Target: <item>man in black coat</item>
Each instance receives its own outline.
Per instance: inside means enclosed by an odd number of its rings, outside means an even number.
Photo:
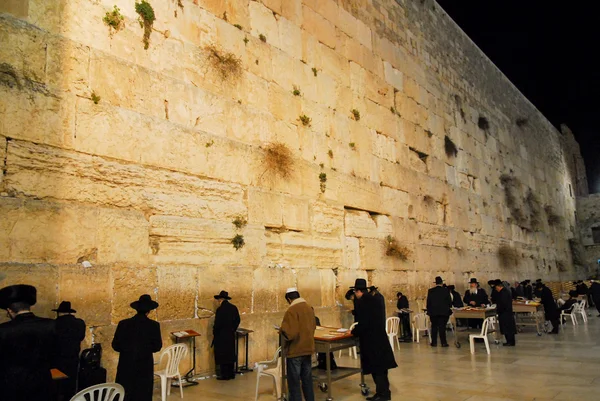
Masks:
[[[488,296],[486,292],[483,288],[480,288],[479,284],[476,278],[471,278],[469,284],[469,289],[466,291],[463,299],[465,306],[472,307],[482,307],[486,305],[490,302]],[[474,328],[480,328],[483,322],[483,319],[468,319],[468,323],[469,327]]]
[[[52,379],[51,372],[56,344],[55,324],[53,320],[35,316],[30,310],[31,306],[36,304],[37,298],[37,292],[35,287],[28,285],[14,285],[0,289],[0,309],[6,309],[11,320],[0,325],[0,399],[14,401],[50,401],[52,394]]]
[[[446,328],[451,311],[452,303],[450,292],[442,286],[444,281],[439,276],[435,278],[436,287],[429,289],[427,299],[427,314],[429,315],[431,323],[431,346],[437,346],[437,337],[439,332],[440,341],[442,347],[448,347],[446,336]]]
[[[455,290],[455,286],[453,285],[448,285],[447,287],[450,293],[452,300],[452,306],[456,308],[459,308],[464,307],[464,302],[463,304],[462,298],[459,293]]]
[[[569,311],[573,306],[574,305],[578,303],[578,298],[577,300],[578,295],[577,290],[572,290],[570,291],[569,292],[569,298],[563,305],[559,307],[559,312],[565,311]],[[564,323],[564,319],[563,317],[563,321]]]
[[[153,301],[149,295],[145,294],[130,305],[138,313],[131,318],[122,320],[118,324],[112,344],[113,349],[120,353],[117,370],[116,381],[125,388],[125,401],[152,401],[154,370],[153,353],[160,351],[162,347],[162,341],[159,322],[149,319],[148,314],[159,306],[157,302]]]
[[[532,300],[533,298],[533,288],[531,284],[531,280],[527,279],[529,280],[525,280],[522,284],[524,285],[524,294],[526,299],[528,300]]]
[[[556,303],[552,294],[551,290],[547,287],[541,282],[536,282],[536,292],[540,294],[541,302],[544,308],[545,315],[545,319],[551,321],[553,328],[553,330],[547,334],[558,334],[559,330],[559,320],[560,314]]]
[[[592,283],[589,290],[589,293],[591,296],[598,312],[599,313],[598,317],[600,317],[600,283],[596,280],[592,280]]]
[[[67,375],[68,379],[63,380],[60,384],[62,391],[62,395],[68,400],[76,393],[76,389],[80,346],[81,342],[85,337],[86,324],[83,320],[72,315],[77,312],[71,306],[71,302],[62,301],[57,309],[52,309],[58,314],[55,322],[58,346],[55,367]]]
[[[234,365],[236,357],[235,350],[235,341],[236,331],[240,323],[240,316],[237,307],[229,302],[231,299],[226,291],[222,291],[214,297],[220,304],[216,311],[213,332],[214,337],[213,341],[215,364],[218,369],[217,380],[228,380],[235,379]]]
[[[357,298],[356,309],[356,318],[357,324],[351,333],[359,338],[361,366],[364,374],[371,374],[376,385],[376,394],[371,397],[367,397],[367,400],[378,401],[387,401],[391,400],[391,392],[389,387],[388,370],[397,367],[393,352],[388,339],[384,322],[385,316],[379,303],[373,296],[369,294],[365,279],[356,279],[353,289]]]
[[[412,342],[412,334],[410,326],[410,317],[409,302],[407,297],[400,292],[397,292],[397,303],[398,317],[400,318],[402,329],[402,336],[400,340],[404,342]]]
[[[579,280],[576,285],[576,290],[579,296],[580,295],[587,295],[588,291],[588,286],[581,280]]]
[[[383,322],[385,326],[386,324],[387,317],[386,310],[385,299],[382,294],[378,291],[378,287],[372,286],[370,287],[369,288],[369,292],[371,296],[375,299],[382,310],[381,316],[383,317]]]
[[[505,336],[507,342],[502,345],[507,346],[515,346],[516,344],[515,335],[517,331],[513,313],[512,299],[512,295],[509,290],[505,288],[501,280],[495,280],[494,287],[497,295],[495,297],[499,324],[501,333]]]
[[[513,287],[514,291],[513,292],[513,299],[522,298],[526,297],[525,296],[523,282],[515,282],[515,287]]]

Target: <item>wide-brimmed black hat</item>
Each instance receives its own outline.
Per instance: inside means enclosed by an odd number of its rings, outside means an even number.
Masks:
[[[71,306],[71,302],[69,301],[62,301],[57,309],[53,309],[52,311],[59,313],[76,313],[76,310],[72,309]]]
[[[359,290],[367,290],[368,288],[366,279],[358,278],[357,278],[353,287],[349,287],[352,289]]]
[[[437,284],[441,284],[443,283],[443,279],[439,276],[437,276],[436,278],[435,276],[435,281],[434,281],[437,286]]]
[[[452,291],[453,290],[455,289],[455,285],[448,285],[447,288]]]
[[[573,290],[569,291],[569,296],[574,297],[574,298],[578,297],[578,292],[576,290]]]
[[[469,282],[469,284],[473,283],[478,284],[479,284],[479,283],[476,278],[471,278]]]
[[[495,286],[504,286],[504,283],[499,279],[495,279],[497,280],[492,280],[492,285]]]
[[[214,295],[214,298],[217,299],[223,299],[230,300],[233,298],[229,297],[229,296],[227,291],[223,291],[222,289],[218,295]]]
[[[369,291],[373,291],[378,290],[378,287],[374,286],[370,286],[369,289]]]
[[[130,304],[131,307],[139,312],[147,312],[157,308],[159,305],[156,301],[152,300],[150,295],[146,294],[140,296],[139,300],[135,301]]]
[[[36,304],[37,298],[37,292],[36,288],[30,285],[20,284],[5,287],[0,290],[0,309],[7,309],[11,304],[20,302],[27,304],[31,306]]]

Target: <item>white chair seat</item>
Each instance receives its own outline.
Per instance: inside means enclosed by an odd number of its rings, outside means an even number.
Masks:
[[[570,317],[571,321],[573,325],[577,325],[578,323],[576,317],[576,309],[575,309],[578,304],[574,304],[567,310],[563,310],[560,315],[560,324],[564,326],[564,323],[563,318]]]
[[[182,360],[187,354],[187,346],[183,344],[174,344],[164,349],[160,355],[159,363],[162,363],[162,359],[166,356],[167,360],[165,369],[159,370],[154,372],[154,375],[160,377],[161,387],[161,397],[162,401],[166,401],[171,389],[171,380],[177,377],[179,385],[181,398],[183,398],[183,389],[181,376],[179,370],[179,366]]]
[[[72,397],[69,401],[114,401],[118,396],[119,401],[122,401],[125,395],[125,391],[123,387],[119,384],[115,383],[104,383],[89,387],[79,392]]]
[[[418,313],[414,315],[412,325],[413,336],[413,340],[420,344],[420,331],[429,332],[429,320],[428,316],[424,313]]]
[[[358,359],[357,347],[355,345],[354,347],[348,348],[349,354],[349,356],[353,357],[354,359]],[[348,330],[351,332],[355,327],[357,324],[356,322],[352,324]],[[338,354],[338,358],[342,356],[342,351],[344,350],[340,350]]]
[[[386,320],[386,332],[388,336],[388,339],[390,343],[392,351],[396,350],[395,349],[395,344],[400,350],[400,344],[398,336],[400,321],[399,317],[391,317]],[[395,337],[395,342],[394,340]]]
[[[258,394],[260,378],[264,376],[265,377],[270,377],[274,381],[275,393],[276,398],[278,401],[281,397],[281,380],[282,370],[281,363],[282,365],[281,356],[281,346],[277,350],[273,359],[269,361],[263,361],[255,363],[255,368],[257,379],[256,384],[255,401],[258,400]],[[274,365],[274,367],[269,367]]]
[[[482,325],[481,334],[470,334],[469,337],[470,348],[471,354],[475,354],[474,339],[483,339],[486,347],[487,354],[490,354],[490,351],[488,335],[488,328],[491,323],[491,318],[487,317],[484,321]]]

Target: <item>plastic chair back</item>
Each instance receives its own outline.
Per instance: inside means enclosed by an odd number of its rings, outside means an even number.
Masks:
[[[417,330],[428,330],[427,320],[427,316],[423,313],[419,313],[414,315],[414,325]]]
[[[391,317],[386,320],[386,333],[389,335],[398,335],[400,319],[397,317]]]
[[[485,319],[482,325],[481,335],[482,337],[486,337],[488,333],[488,327],[490,323],[491,319],[489,317]]]
[[[92,386],[79,392],[72,397],[70,401],[115,401],[118,395],[118,401],[123,401],[125,394],[125,390],[120,384],[114,383],[104,383]]]
[[[184,357],[187,355],[188,349],[186,345],[182,344],[175,344],[166,348],[161,352],[160,361],[162,362],[163,357],[167,355],[167,362],[165,370],[166,377],[170,377],[177,376],[179,373],[179,366]]]

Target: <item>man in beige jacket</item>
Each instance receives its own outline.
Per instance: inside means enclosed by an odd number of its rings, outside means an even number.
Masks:
[[[285,297],[290,306],[284,316],[280,331],[283,337],[287,355],[286,365],[289,396],[289,401],[302,401],[301,391],[303,393],[305,401],[315,401],[311,370],[312,360],[312,356],[315,352],[314,333],[316,326],[316,321],[313,309],[300,295],[296,288],[288,288]]]

